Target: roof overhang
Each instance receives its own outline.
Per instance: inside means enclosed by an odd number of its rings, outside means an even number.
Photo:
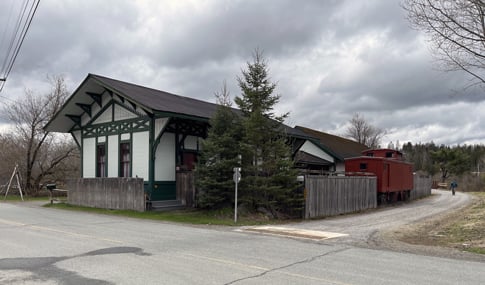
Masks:
[[[108,92],[106,88],[100,85],[92,78],[88,75],[86,78],[68,99],[63,106],[48,123],[44,128],[46,131],[66,133],[70,132],[76,125],[80,124],[80,120],[85,113],[89,115],[91,107],[95,104],[101,104],[99,101],[103,93]]]
[[[152,113],[153,110],[135,101],[119,91],[105,84],[90,73],[68,99],[63,106],[48,123],[44,128],[47,131],[52,132],[69,133],[77,126],[81,126],[81,118],[86,115],[92,117],[91,110],[95,104],[102,108],[103,96],[118,96],[122,101],[126,100],[141,107],[148,112]]]

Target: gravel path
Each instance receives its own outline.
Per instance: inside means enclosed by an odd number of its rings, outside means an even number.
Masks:
[[[395,251],[406,252],[435,256],[455,258],[485,262],[485,255],[474,254],[453,249],[430,246],[411,245],[398,241],[395,237],[403,231],[412,230],[414,226],[420,223],[442,218],[451,213],[469,205],[472,201],[472,197],[468,194],[459,192],[454,196],[448,191],[438,190],[432,190],[432,196],[420,200],[407,203],[401,203],[361,213],[341,216],[318,220],[307,221],[286,225],[295,228],[347,234],[349,236],[326,240],[325,243],[330,243],[347,244],[360,247],[387,249]]]
[[[346,242],[367,242],[376,232],[392,230],[403,226],[421,221],[428,218],[455,210],[465,206],[471,202],[471,198],[468,194],[462,193],[452,196],[448,191],[432,190],[432,196],[424,199],[408,203],[401,203],[366,212],[318,220],[308,221],[295,224],[293,226],[301,228],[350,234]]]

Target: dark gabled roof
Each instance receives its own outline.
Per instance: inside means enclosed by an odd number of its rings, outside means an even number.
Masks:
[[[204,118],[211,118],[215,111],[218,105],[204,101],[178,95],[138,85],[117,80],[98,75],[90,74],[87,76],[94,79],[101,85],[113,91],[117,94],[128,97],[145,108],[152,111],[152,113],[159,112],[166,112],[186,115]]]
[[[296,126],[295,129],[301,131],[307,135],[318,139],[318,142],[324,147],[330,150],[339,157],[340,160],[344,160],[346,158],[361,156],[363,151],[368,149],[368,147],[364,145],[354,141],[334,135],[318,131],[312,129],[299,126]]]
[[[139,106],[149,113],[165,113],[171,116],[183,116],[206,120],[210,119],[217,109],[217,104],[207,102],[162,91],[94,74],[89,74],[74,92],[61,109],[45,127],[46,131],[61,132],[69,132],[76,124],[68,117],[81,117],[85,112],[79,105],[91,105],[95,104],[95,100],[88,94],[101,94],[109,92],[127,100]],[[240,110],[235,109],[237,113]]]
[[[109,92],[140,106],[148,112],[153,114],[160,113],[165,113],[169,116],[182,116],[197,119],[209,120],[213,115],[217,109],[217,104],[178,95],[106,77],[94,74],[89,74],[74,92],[61,109],[45,127],[46,131],[59,132],[68,132],[77,124],[70,118],[75,117],[80,117],[86,112],[79,105],[91,105],[95,104],[95,100],[88,94],[101,94]],[[290,136],[303,138],[307,135],[298,130],[283,124],[286,133]],[[241,111],[233,108],[234,112],[241,114]]]

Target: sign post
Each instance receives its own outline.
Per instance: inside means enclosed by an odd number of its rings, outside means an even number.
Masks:
[[[235,198],[234,222],[237,223],[237,207],[238,189],[238,182],[239,182],[241,178],[241,173],[240,175],[241,168],[237,167],[234,167],[233,169],[234,173],[233,175],[233,179],[235,183]]]

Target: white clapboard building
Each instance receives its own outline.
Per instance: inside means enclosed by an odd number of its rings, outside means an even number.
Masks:
[[[202,141],[207,135],[209,120],[217,109],[216,104],[177,95],[93,74],[89,74],[45,128],[48,131],[55,132],[70,133],[80,149],[82,178],[111,177],[136,177],[143,178],[148,199],[153,201],[176,200],[176,171],[189,171],[195,168]],[[343,162],[342,157],[327,147],[321,139],[299,129],[284,126],[293,149],[293,154],[299,167],[324,171],[335,171],[339,163]]]

